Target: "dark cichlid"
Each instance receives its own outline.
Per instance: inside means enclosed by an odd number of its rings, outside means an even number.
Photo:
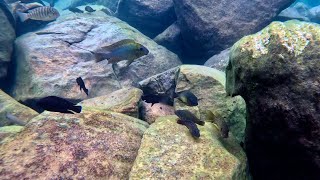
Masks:
[[[178,124],[185,125],[189,130],[189,131],[194,138],[199,138],[200,136],[200,132],[197,126],[194,122],[190,121],[186,121],[182,120],[179,119],[177,122]]]
[[[85,9],[87,12],[95,12],[97,10],[95,10],[91,7],[90,6],[86,6]]]
[[[200,120],[200,119],[195,116],[194,114],[187,110],[176,110],[175,113],[179,118],[180,120],[187,121],[191,121],[202,126],[206,123],[205,122]]]
[[[229,132],[229,127],[227,123],[221,118],[214,117],[216,116],[209,110],[207,110],[206,113],[206,119],[208,120],[212,120],[214,124],[216,124],[221,133],[221,136],[224,138],[228,138]]]
[[[10,124],[14,124],[22,126],[25,126],[26,124],[26,123],[19,119],[15,116],[10,113],[6,113],[6,117],[8,121]]]
[[[198,104],[198,99],[190,90],[186,90],[181,92],[176,93],[175,97],[177,97],[183,102],[187,105],[190,106],[197,106]]]
[[[74,13],[83,13],[85,12],[79,9],[80,8],[73,7],[69,7],[68,10]]]
[[[42,6],[44,7],[40,7],[33,9],[27,13],[17,12],[18,15],[21,21],[23,22],[29,19],[35,20],[46,21],[51,21],[57,19],[60,15],[58,11],[54,8],[46,6]]]
[[[83,80],[81,77],[78,77],[76,80],[76,81],[80,88],[80,92],[83,88],[83,90],[87,95],[88,97],[88,89],[87,89]]]
[[[49,111],[65,113],[69,113],[73,114],[73,112],[75,112],[80,113],[82,108],[81,106],[75,106],[77,105],[73,103],[62,98],[55,96],[49,96],[39,100],[37,103],[38,106],[45,110]]]
[[[131,39],[125,39],[108,46],[102,47],[100,51],[94,53],[96,58],[96,62],[99,62],[103,60],[108,60],[109,65],[110,64],[119,62],[123,60],[127,60],[127,66],[128,66],[136,59],[148,54],[149,52],[147,48]]]

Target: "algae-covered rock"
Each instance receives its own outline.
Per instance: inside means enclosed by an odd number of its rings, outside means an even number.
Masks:
[[[320,73],[320,26],[316,24],[297,21],[288,21],[284,23],[275,22],[256,34],[245,37],[236,43],[231,50],[229,63],[227,67],[227,80],[226,87],[228,94],[233,96],[240,95],[245,99],[247,106],[247,120],[246,139],[245,146],[253,179],[319,179],[320,175],[320,160],[319,156],[320,152],[320,85],[319,81]]]
[[[204,179],[246,179],[246,157],[240,146],[236,142],[234,138],[224,139],[219,139],[219,132],[213,127],[212,123],[206,123],[205,126],[198,126],[201,134],[200,138],[196,140],[191,136],[188,130],[185,126],[176,123],[177,119],[177,116],[168,116],[157,119],[145,133],[136,159],[130,173],[130,179],[173,179]]]
[[[92,109],[97,109],[111,111],[126,114],[133,117],[138,118],[139,116],[139,104],[143,93],[142,90],[135,88],[125,88],[113,92],[107,95],[94,98],[85,100],[80,103],[83,107],[83,108]]]
[[[22,126],[18,126],[12,125],[14,126],[6,126],[0,127],[0,144],[4,143],[9,141],[10,140],[6,139],[6,138],[10,137],[9,138],[18,133],[21,132],[24,127]],[[9,139],[11,140],[13,138]]]
[[[85,111],[80,114],[66,114],[45,112],[32,120],[20,134],[16,135],[15,139],[5,144],[0,147],[0,175],[2,179],[20,179],[24,178],[29,179],[128,179],[129,173],[137,154],[143,134],[148,126],[147,123],[129,116],[113,112],[99,111]]]
[[[38,113],[32,109],[28,107],[21,104],[12,98],[1,90],[0,91],[0,126],[3,126],[10,125],[6,117],[6,114],[9,113],[13,115],[19,119],[20,120],[26,123],[34,117],[38,115]]]
[[[199,112],[202,120],[210,121],[205,116],[207,110],[211,110],[217,119],[222,119],[227,122],[229,126],[231,131],[236,137],[240,141],[242,141],[244,136],[245,122],[245,117],[246,109],[244,100],[240,97],[231,98],[233,97],[227,97],[224,85],[225,83],[225,74],[222,72],[215,69],[203,66],[191,65],[182,65],[178,74],[176,82],[176,93],[185,90],[189,90],[197,96],[200,105],[194,107],[190,107],[178,100],[175,100],[175,109],[188,109],[192,112],[199,116]]]

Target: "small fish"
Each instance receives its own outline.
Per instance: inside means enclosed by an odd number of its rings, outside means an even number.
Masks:
[[[228,125],[224,120],[220,118],[216,118],[214,114],[209,110],[206,110],[206,119],[211,120],[212,120],[215,125],[216,123],[216,127],[220,130],[221,134],[222,137],[224,138],[228,138],[229,133],[229,129]]]
[[[194,114],[187,110],[176,110],[175,113],[179,118],[180,120],[187,121],[191,121],[202,126],[204,126],[205,122],[200,120],[200,119],[195,116]]]
[[[87,12],[95,12],[97,10],[95,10],[91,7],[90,6],[86,6],[85,9]]]
[[[80,92],[83,88],[83,90],[87,95],[88,97],[88,90],[85,86],[85,84],[82,78],[80,77],[79,76],[76,80],[76,81],[80,88]]]
[[[69,113],[74,114],[72,111],[79,113],[81,112],[82,108],[81,106],[75,106],[77,105],[73,103],[62,98],[55,96],[49,96],[39,100],[37,103],[38,106],[45,110],[49,111],[65,113]]]
[[[104,8],[99,11],[101,11],[108,15],[112,15],[113,14],[108,8]]]
[[[178,124],[185,125],[189,130],[189,131],[194,138],[199,138],[200,136],[200,132],[197,126],[194,122],[190,121],[186,121],[182,120],[179,119],[177,122]]]
[[[17,117],[10,113],[6,113],[6,117],[10,124],[16,124],[21,126],[25,126],[26,124],[26,123],[18,119]]]
[[[136,59],[148,54],[149,52],[147,48],[131,39],[125,39],[120,41],[119,41],[111,45],[103,47],[100,49],[104,52],[95,52],[94,54],[96,58],[96,62],[99,62],[103,60],[108,60],[108,64],[111,64],[119,62],[123,60],[128,60],[127,65],[128,66]]]
[[[42,6],[44,7],[40,7],[33,9],[27,13],[17,12],[17,14],[22,22],[23,22],[29,19],[44,21],[51,21],[57,19],[60,15],[58,11],[54,8],[46,6]]]
[[[85,12],[79,9],[80,8],[73,7],[69,7],[68,10],[74,13],[83,13]]]
[[[198,99],[190,90],[186,90],[181,92],[176,93],[176,96],[175,94],[174,98],[177,97],[183,102],[189,106],[197,106],[198,104]]]

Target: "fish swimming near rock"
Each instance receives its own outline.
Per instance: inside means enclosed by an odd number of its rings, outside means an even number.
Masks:
[[[44,7],[39,7],[31,10],[27,13],[17,12],[17,14],[22,22],[23,22],[29,19],[35,20],[46,21],[52,21],[56,19],[60,16],[59,11],[54,8],[46,6],[42,6]]]
[[[97,10],[95,10],[91,7],[90,6],[86,6],[85,9],[86,11],[92,13],[90,12],[95,12]]]
[[[82,107],[80,106],[76,106],[76,104],[62,98],[55,96],[49,96],[39,100],[37,103],[38,106],[45,110],[49,111],[65,113],[69,113],[74,114],[73,112],[80,113],[82,109]]]
[[[176,98],[176,97],[180,99],[183,102],[189,106],[197,106],[198,104],[198,99],[190,90],[186,90],[181,92],[175,93],[174,98]]]
[[[176,110],[175,113],[180,119],[180,120],[187,121],[193,121],[193,122],[202,126],[204,126],[205,122],[200,120],[200,119],[195,116],[194,114],[187,110]]]
[[[113,14],[112,11],[107,8],[104,8],[99,10],[101,11],[108,15],[112,15]]]
[[[6,117],[8,121],[10,124],[14,124],[22,126],[25,126],[26,124],[26,123],[19,119],[17,117],[10,113],[6,113]]]
[[[177,122],[178,124],[185,125],[189,130],[189,131],[194,138],[199,138],[200,136],[200,132],[197,126],[194,122],[190,121],[186,121],[182,120],[179,119]]]
[[[119,62],[123,60],[127,60],[127,66],[129,66],[134,60],[139,58],[149,53],[149,51],[147,48],[131,39],[126,39],[119,41],[111,45],[107,46],[101,48],[101,51],[97,52],[94,53],[96,60],[96,62],[99,62],[103,60],[108,60],[108,64],[111,64]]]
[[[206,119],[211,120],[212,120],[215,125],[216,123],[216,126],[220,131],[222,137],[224,138],[228,138],[229,132],[229,127],[227,123],[221,118],[219,118],[215,117],[215,116],[210,110],[206,110]]]
[[[78,77],[76,80],[76,81],[80,88],[80,92],[83,88],[83,90],[87,95],[88,97],[88,89],[87,89],[83,80],[81,77]]]
[[[80,8],[73,7],[69,7],[68,10],[74,13],[83,13],[85,12],[79,9]]]

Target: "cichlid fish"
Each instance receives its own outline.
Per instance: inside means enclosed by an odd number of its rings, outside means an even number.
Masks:
[[[17,12],[17,14],[22,22],[23,22],[29,19],[44,21],[51,21],[57,19],[60,15],[58,11],[54,8],[46,6],[42,6],[44,7],[39,7],[31,10],[27,13]]]
[[[206,110],[206,119],[211,120],[212,120],[215,125],[216,123],[216,127],[220,130],[221,134],[222,137],[224,138],[228,138],[229,133],[229,129],[228,125],[224,120],[220,118],[216,118],[214,114],[209,110]]]
[[[194,114],[187,110],[176,110],[175,113],[180,119],[180,120],[187,121],[191,121],[202,126],[206,123],[205,122],[200,120],[200,119],[195,116]]]
[[[80,88],[80,92],[83,88],[83,90],[87,95],[88,97],[88,90],[85,86],[85,84],[82,78],[80,77],[79,76],[76,80],[76,81]]]
[[[99,11],[101,11],[108,15],[112,15],[113,14],[112,11],[107,8],[104,8]]]
[[[185,121],[180,119],[176,122],[179,124],[184,125],[189,129],[189,131],[194,138],[199,138],[200,136],[200,132],[197,126],[194,122],[190,121]]]
[[[74,13],[83,13],[85,12],[79,9],[80,8],[73,7],[69,7],[68,10]]]
[[[198,98],[189,90],[184,90],[186,91],[179,92],[175,94],[174,98],[176,98],[176,97],[180,99],[183,102],[189,106],[197,106],[198,104]]]
[[[82,108],[81,106],[75,106],[77,105],[73,103],[62,98],[55,96],[49,96],[39,100],[37,103],[37,105],[45,110],[49,111],[65,113],[69,113],[74,114],[72,111],[79,113],[81,112]]]
[[[95,12],[97,10],[95,10],[91,7],[90,6],[86,6],[85,9],[87,12]]]
[[[99,62],[103,60],[108,60],[108,64],[115,63],[119,62],[123,60],[127,60],[127,66],[128,66],[136,59],[148,54],[149,52],[147,48],[131,39],[125,39],[120,41],[119,41],[111,45],[107,46],[101,48],[102,52],[95,52],[94,54],[96,58],[96,62]]]
[[[26,124],[26,123],[19,119],[17,117],[10,113],[6,113],[6,117],[10,124],[16,124],[21,126],[25,126]]]

